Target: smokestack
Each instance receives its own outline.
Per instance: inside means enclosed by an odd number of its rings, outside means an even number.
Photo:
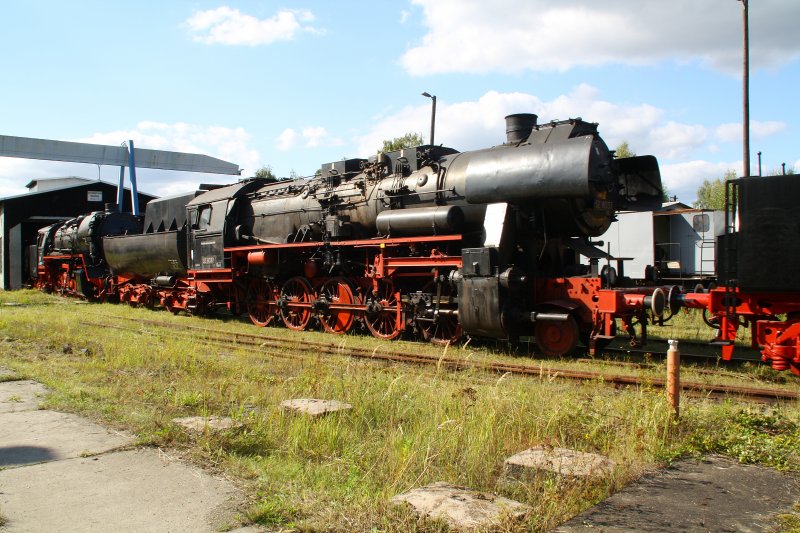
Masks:
[[[538,118],[536,114],[527,113],[511,114],[505,117],[507,141],[508,144],[518,144],[524,141],[529,137],[537,123]]]

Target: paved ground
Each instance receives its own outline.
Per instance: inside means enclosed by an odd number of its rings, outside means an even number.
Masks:
[[[39,400],[47,391],[42,385],[32,381],[7,381],[0,384],[0,513],[8,522],[0,530],[11,532],[57,531],[104,532],[124,531],[191,532],[215,531],[238,527],[237,508],[244,498],[234,485],[154,449],[133,447],[133,436],[109,430],[84,418],[70,414],[38,409]]]
[[[761,532],[775,530],[775,514],[792,512],[793,504],[800,500],[799,480],[771,469],[739,464],[723,457],[709,457],[703,460],[689,460],[678,462],[671,467],[643,478],[556,529],[556,533],[574,533],[588,531],[608,533],[619,532]]]

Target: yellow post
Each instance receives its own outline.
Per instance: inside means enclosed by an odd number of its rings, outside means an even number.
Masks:
[[[675,417],[679,417],[680,392],[681,388],[680,381],[680,353],[677,340],[668,340],[669,346],[667,354],[667,393],[668,403]]]

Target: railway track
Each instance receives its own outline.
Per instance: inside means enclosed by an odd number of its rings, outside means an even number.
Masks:
[[[547,368],[542,364],[536,365],[532,364],[484,361],[448,356],[445,348],[440,355],[431,355],[343,346],[324,342],[289,339],[263,334],[240,333],[185,324],[178,325],[153,320],[113,317],[118,320],[181,332],[214,344],[235,347],[255,347],[280,357],[296,357],[298,353],[314,355],[327,354],[362,359],[420,365],[429,365],[452,370],[477,369],[489,372],[539,378],[584,381],[599,381],[614,386],[646,386],[660,388],[666,387],[666,379],[655,377],[640,377],[621,374],[576,370],[565,368]],[[685,381],[681,381],[682,390],[693,395],[709,397],[739,397],[762,402],[791,401],[800,399],[800,392],[757,387],[746,387]],[[119,323],[87,322],[81,324],[97,327],[114,328],[141,333],[141,328],[120,326]],[[284,349],[291,349],[296,355],[282,353]]]
[[[735,357],[728,361],[723,361],[719,353],[696,353],[688,351],[697,348],[707,348],[708,344],[686,341],[680,341],[682,360],[700,363],[714,363],[721,362],[732,365],[739,365],[747,363],[760,363],[761,359],[756,355],[749,357]],[[661,347],[650,346],[637,348],[613,347],[604,347],[601,352],[626,355],[630,355],[636,357],[647,358],[651,357],[656,358],[665,354],[667,349],[667,342],[665,339]]]

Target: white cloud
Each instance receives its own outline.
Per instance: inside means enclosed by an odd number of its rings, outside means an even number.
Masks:
[[[304,146],[311,148],[339,146],[344,144],[343,139],[336,137],[331,137],[325,128],[321,126],[310,126],[303,127],[299,134],[294,128],[287,128],[279,135],[276,146],[279,151],[287,151],[296,147],[300,138],[304,139]]]
[[[170,124],[150,121],[142,121],[132,130],[121,130],[110,132],[97,133],[91,136],[74,140],[81,142],[111,145],[117,145],[129,139],[133,139],[136,147],[204,154],[236,163],[242,168],[250,170],[258,163],[259,155],[257,151],[249,146],[250,136],[243,128],[230,128],[219,126],[205,126],[183,123]]]
[[[535,96],[523,93],[501,93],[491,90],[475,101],[448,104],[439,100],[437,104],[435,143],[457,147],[462,151],[500,144],[504,141],[504,116],[516,112],[527,112],[540,109],[543,103]],[[428,141],[430,121],[430,104],[423,104],[414,107],[408,106],[388,116],[376,118],[376,126],[367,134],[357,139],[358,152],[361,156],[373,154],[381,147],[384,140],[391,139],[410,132],[420,133]]]
[[[733,2],[698,2],[694,0],[618,0],[614,2],[596,2],[589,0],[564,0],[557,2],[544,0],[412,0],[423,10],[422,20],[428,31],[419,43],[408,49],[399,61],[409,73],[416,75],[449,72],[473,72],[564,71],[577,66],[600,66],[613,63],[637,65],[651,64],[665,60],[698,61],[728,72],[739,72],[741,61],[741,4]],[[800,19],[800,3],[781,0],[761,0],[750,10],[751,62],[754,67],[775,66],[800,57],[800,40],[796,39],[796,21]]]
[[[306,140],[306,146],[311,147],[318,147],[326,143],[326,141],[328,134],[324,127],[319,126],[317,127],[309,127],[303,128],[302,133],[303,136]]]
[[[684,124],[663,121],[664,111],[647,104],[623,105],[603,100],[594,87],[582,83],[569,94],[559,96],[550,101],[543,101],[534,95],[520,92],[511,93],[487,92],[477,100],[451,104],[441,101],[437,102],[436,143],[455,147],[461,150],[470,150],[500,144],[505,140],[505,116],[512,113],[531,112],[538,114],[540,123],[576,117],[599,123],[602,136],[612,148],[626,140],[637,153],[656,153],[659,157],[670,158],[686,156],[706,142],[708,136],[705,127],[695,124]],[[359,155],[372,154],[386,140],[408,132],[422,133],[426,139],[430,117],[430,105],[422,104],[415,107],[407,107],[378,121],[374,129],[357,140]]]
[[[175,195],[197,190],[199,183],[222,183],[229,182],[230,178],[226,177],[207,180],[192,179],[190,176],[186,176],[187,179],[172,179],[168,181],[161,181],[152,192],[157,196],[161,197]]]
[[[674,122],[669,122],[654,129],[650,134],[650,144],[659,149],[659,155],[667,159],[673,159],[684,157],[689,154],[694,150],[703,146],[708,138],[707,129],[701,125],[696,125],[682,124]]]
[[[298,32],[324,33],[322,31],[307,24],[315,19],[311,11],[303,9],[282,9],[270,18],[262,19],[241,13],[238,9],[223,6],[215,9],[196,12],[185,21],[183,26],[189,30],[194,41],[209,44],[244,45],[256,46],[294,39]]]
[[[741,160],[730,162],[715,162],[700,160],[693,160],[677,163],[660,163],[662,181],[666,186],[670,195],[677,195],[679,200],[691,204],[696,198],[696,191],[705,179],[720,178],[729,170],[739,171],[742,167]]]
[[[784,131],[787,127],[786,123],[779,121],[750,121],[750,134],[751,140],[756,139],[761,139]],[[742,123],[727,123],[717,126],[715,132],[720,141],[727,142],[742,142]]]
[[[182,123],[171,124],[144,120],[131,129],[96,133],[87,137],[69,140],[73,141],[116,146],[132,138],[136,147],[152,149],[204,154],[238,164],[243,170],[242,176],[252,175],[259,165],[260,157],[258,151],[250,146],[250,135],[242,128],[230,128],[218,126],[205,126]],[[98,178],[98,169],[96,165],[79,164],[0,157],[0,197],[28,192],[24,187],[29,180],[74,175],[94,179]],[[136,174],[140,190],[160,196],[193,189],[201,182],[228,183],[239,177],[180,172],[139,169]],[[106,166],[99,169],[102,180],[116,182],[119,172],[117,168]],[[182,188],[188,184],[194,184],[186,188]]]
[[[704,179],[720,177],[729,169],[741,170],[741,161],[706,161],[698,157],[713,152],[710,142],[716,130],[703,125],[682,123],[665,120],[665,111],[648,104],[619,104],[604,100],[594,87],[582,83],[569,93],[545,102],[534,95],[520,92],[512,93],[488,92],[476,100],[450,104],[441,100],[437,101],[436,143],[454,147],[460,150],[472,150],[500,144],[505,141],[505,116],[512,113],[531,112],[538,114],[540,123],[580,116],[589,121],[598,122],[601,135],[612,149],[625,140],[637,154],[655,154],[659,159],[663,180],[671,194],[678,195],[679,199],[690,202],[694,200],[697,188]],[[427,140],[430,115],[430,106],[423,103],[414,107],[407,107],[385,117],[377,117],[374,129],[356,140],[359,156],[373,155],[383,142],[408,132],[421,133]]]
[[[296,131],[291,128],[285,128],[278,137],[276,146],[279,151],[288,151],[294,147],[298,136]]]

